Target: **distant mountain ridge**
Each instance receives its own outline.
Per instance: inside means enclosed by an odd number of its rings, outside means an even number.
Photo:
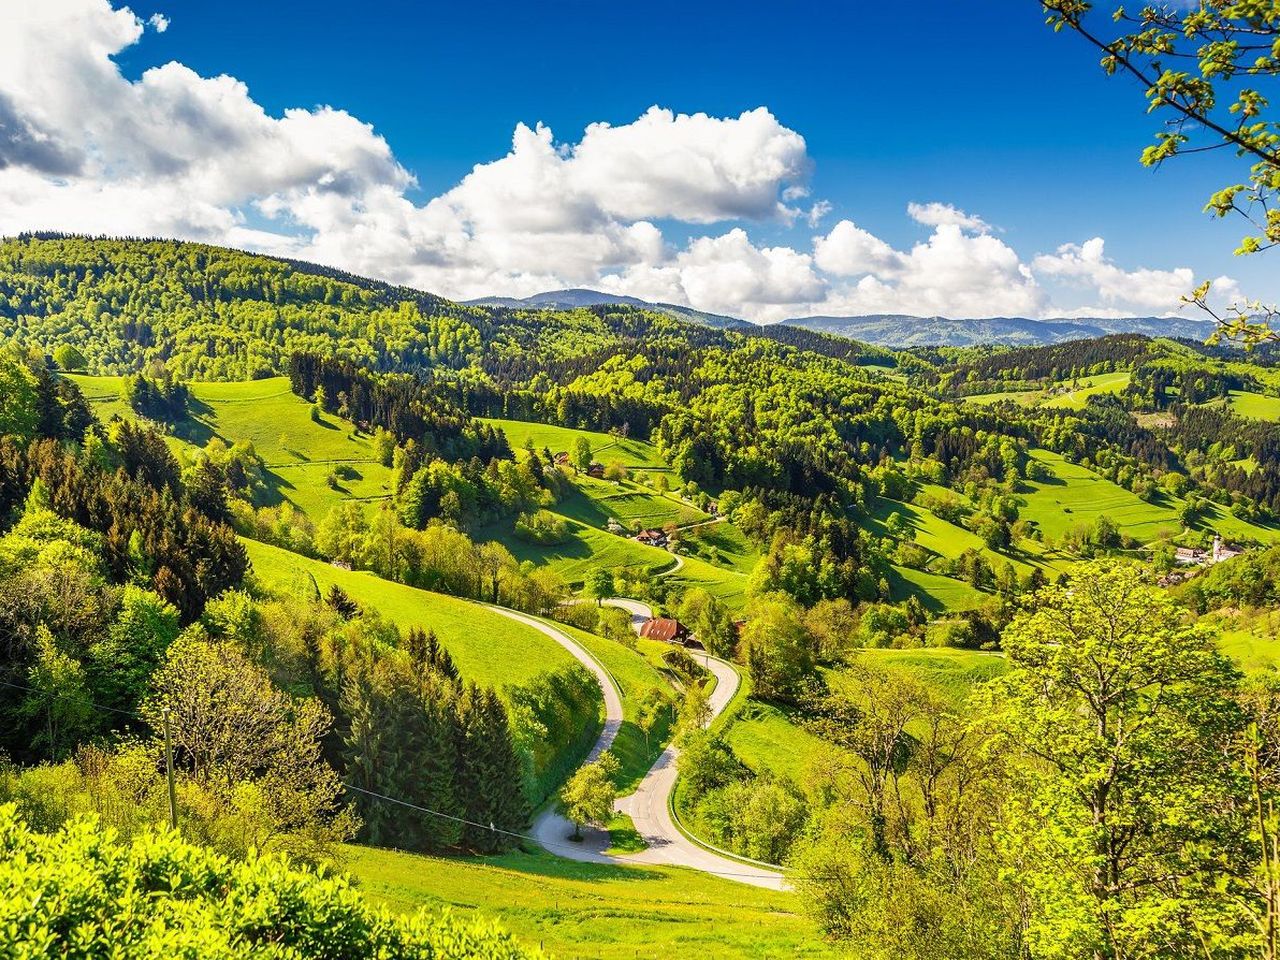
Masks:
[[[1039,346],[1122,333],[1133,333],[1156,337],[1176,337],[1204,341],[1213,331],[1213,321],[1174,317],[1064,318],[1039,320],[1017,317],[957,320],[943,317],[919,317],[904,315],[873,315],[869,316],[792,318],[782,322],[788,325],[841,336],[885,347],[1000,345],[1017,346]]]
[[[1183,317],[1055,318],[1040,320],[1021,317],[970,319],[884,314],[880,315],[796,317],[781,321],[784,325],[833,334],[880,347],[969,346],[982,345],[1041,346],[1120,333],[1130,333],[1204,341],[1214,329],[1211,321]],[[639,298],[583,288],[547,291],[526,298],[486,297],[464,302],[468,305],[511,309],[564,310],[608,304],[621,304],[652,310],[678,319],[720,329],[734,329],[754,326],[745,320],[668,303],[646,301]]]
[[[619,304],[643,308],[668,315],[677,319],[719,329],[723,329],[747,326],[748,322],[738,318],[701,311],[689,307],[666,303],[646,301],[633,297],[580,288],[549,291],[524,298],[488,297],[465,301],[463,305],[518,309],[549,310],[564,310],[608,304]]]

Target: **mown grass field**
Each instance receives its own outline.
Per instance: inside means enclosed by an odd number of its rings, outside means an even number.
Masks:
[[[1229,403],[1232,412],[1240,416],[1269,421],[1280,421],[1280,397],[1270,396],[1253,392],[1234,390],[1230,392]]]
[[[1083,409],[1089,397],[1103,393],[1119,393],[1129,386],[1131,375],[1128,370],[1094,375],[1080,378],[1078,387],[1073,389],[1070,381],[1059,381],[1044,389],[1025,391],[999,391],[962,397],[965,402],[987,405],[1008,401],[1024,406],[1042,406],[1050,408]]]
[[[1253,629],[1227,629],[1222,631],[1219,637],[1219,649],[1232,659],[1245,673],[1268,672],[1280,667],[1280,639]]]
[[[891,596],[894,601],[902,601],[913,595],[917,596],[925,607],[935,613],[964,611],[980,606],[987,598],[986,594],[959,580],[894,564],[889,579]]]
[[[581,583],[590,571],[597,568],[613,569],[636,567],[655,572],[670,568],[677,559],[665,550],[641,544],[630,538],[617,535],[567,518],[569,525],[569,535],[564,543],[549,545],[535,544],[516,538],[507,531],[496,527],[487,528],[478,535],[478,540],[501,539],[518,560],[548,565],[571,583]]]
[[[1178,499],[1166,498],[1150,503],[1084,467],[1067,461],[1059,455],[1045,450],[1034,450],[1031,455],[1050,469],[1053,478],[1042,482],[1026,481],[1020,495],[1022,516],[1037,523],[1046,538],[1057,540],[1072,527],[1082,522],[1092,523],[1103,514],[1114,521],[1122,533],[1144,542],[1154,541],[1162,536],[1177,537],[1183,532],[1177,519]],[[1244,522],[1215,503],[1196,524],[1199,530],[1216,530],[1225,537],[1268,542],[1276,539],[1277,529]]]
[[[957,701],[962,700],[978,685],[1008,670],[1007,660],[1000,653],[952,648],[915,648],[911,649],[869,649],[858,653],[875,663],[905,670],[931,687],[950,696]]]
[[[1127,371],[1099,374],[1079,379],[1080,386],[1063,393],[1059,393],[1044,401],[1043,406],[1050,408],[1083,409],[1089,397],[1104,393],[1120,393],[1130,385],[1131,374]]]
[[[629,530],[635,522],[646,527],[660,527],[669,522],[681,525],[703,521],[710,518],[708,514],[670,494],[663,494],[649,487],[627,480],[614,482],[570,474],[574,487],[572,492],[555,505],[556,512],[589,525],[604,528],[611,518]]]
[[[346,499],[372,501],[389,497],[391,471],[376,460],[371,438],[357,433],[352,424],[327,414],[318,422],[311,420],[311,404],[291,392],[287,378],[277,377],[257,381],[189,383],[191,398],[189,417],[170,426],[169,442],[180,457],[216,438],[229,445],[250,441],[267,467],[268,503],[289,502],[317,523],[334,505]],[[137,417],[120,397],[123,378],[71,375],[102,421],[116,415],[126,418]],[[355,474],[331,487],[326,478],[338,466]]]
[[[476,860],[440,858],[354,846],[345,848],[346,868],[367,896],[397,911],[449,908],[456,913],[494,918],[527,943],[540,946],[560,960],[702,957],[717,958],[823,958],[836,956],[811,921],[802,915],[795,894],[763,890],[722,878],[682,869],[579,864],[544,853],[516,853]]]
[[[498,689],[527,682],[540,673],[575,662],[561,646],[541,632],[496,613],[476,603],[383,580],[368,572],[349,571],[256,541],[244,540],[258,581],[279,592],[324,593],[335,583],[362,605],[404,628],[433,629],[466,678]]]
[[[741,608],[746,603],[746,589],[748,578],[746,573],[712,564],[691,556],[683,557],[680,568],[670,574],[669,581],[685,588],[697,586],[723,601],[726,605],[735,610]]]
[[[743,574],[750,574],[760,558],[760,552],[737,526],[726,521],[704,523],[681,531],[681,542],[687,558],[694,558]]]
[[[774,705],[750,700],[725,732],[724,738],[739,759],[757,774],[767,773],[786,778],[797,784],[802,784],[805,771],[812,758],[823,748],[823,741],[799,726],[785,711]]]
[[[513,450],[523,448],[530,440],[536,450],[549,449],[552,453],[571,452],[576,439],[583,436],[589,441],[594,459],[604,464],[619,459],[626,467],[650,470],[666,470],[667,465],[651,442],[630,438],[625,438],[602,432],[575,429],[542,423],[504,419],[484,418],[484,422],[503,429]]]
[[[1077,464],[1070,463],[1058,454],[1043,450],[1034,450],[1031,456],[1049,469],[1052,478],[1041,482],[1025,481],[1026,492],[1019,494],[1023,504],[1020,515],[1035,522],[1046,538],[1058,539],[1072,527],[1082,522],[1092,522],[1104,514],[1115,522],[1122,532],[1145,542],[1155,539],[1162,534],[1175,535],[1181,531],[1173,508],[1166,504],[1145,502],[1129,491]]]

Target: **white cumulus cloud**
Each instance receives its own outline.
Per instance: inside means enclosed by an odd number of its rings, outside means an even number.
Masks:
[[[1036,273],[1082,287],[1104,307],[1131,313],[1135,311],[1164,313],[1176,310],[1180,305],[1180,298],[1190,292],[1195,283],[1195,276],[1190,268],[1182,267],[1171,270],[1141,269],[1127,271],[1116,264],[1105,255],[1103,238],[1095,237],[1080,244],[1063,244],[1054,254],[1037,256],[1031,265]],[[1234,282],[1222,277],[1223,285],[1234,289]]]

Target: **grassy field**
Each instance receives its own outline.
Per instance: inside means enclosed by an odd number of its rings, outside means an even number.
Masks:
[[[312,593],[318,588],[323,595],[335,583],[361,604],[406,629],[416,627],[434,630],[464,676],[479,683],[497,688],[525,683],[537,674],[575,662],[561,646],[540,632],[469,601],[417,589],[381,579],[369,572],[349,571],[253,540],[245,540],[256,577],[276,590]]]
[[[943,557],[954,558],[969,550],[977,550],[996,568],[1010,562],[1021,576],[1029,573],[1033,566],[1048,566],[1037,558],[1021,559],[1004,555],[988,548],[980,537],[968,530],[938,517],[930,511],[914,504],[878,497],[867,520],[866,527],[877,536],[886,536],[888,532],[885,522],[892,513],[899,513],[908,524],[917,544]]]
[[[1273,671],[1280,665],[1280,639],[1249,629],[1222,630],[1219,639],[1219,649],[1234,661],[1246,673]]]
[[[747,573],[711,564],[692,556],[684,557],[680,569],[670,574],[669,581],[685,588],[695,586],[703,588],[726,603],[731,609],[739,609],[746,603]]]
[[[606,866],[576,863],[544,853],[515,853],[479,860],[439,858],[361,847],[347,847],[346,868],[367,896],[398,911],[450,908],[457,914],[494,918],[530,945],[541,945],[558,960],[632,960],[637,957],[792,958],[825,958],[837,955],[822,940],[816,927],[801,914],[794,894],[762,890],[719,877],[681,869]]]
[[[750,700],[724,734],[724,738],[741,761],[758,774],[768,772],[800,784],[809,761],[823,746],[822,740],[803,729],[792,720],[787,713],[771,704]]]
[[[760,551],[747,540],[746,536],[738,527],[726,521],[706,523],[681,531],[681,542],[687,558],[695,558],[743,574],[750,574],[760,558]]]
[[[1027,492],[1021,494],[1023,517],[1036,522],[1046,538],[1057,540],[1071,527],[1081,522],[1092,522],[1104,514],[1115,522],[1122,533],[1144,542],[1152,541],[1163,535],[1177,537],[1183,531],[1175,516],[1180,502],[1172,498],[1150,503],[1082,466],[1068,462],[1058,454],[1043,450],[1034,450],[1031,455],[1050,469],[1053,478],[1042,482],[1025,482]],[[1226,537],[1269,542],[1275,540],[1278,530],[1249,523],[1233,516],[1215,503],[1197,523],[1199,530],[1216,530]]]
[[[771,704],[749,701],[723,735],[740,760],[757,773],[770,772],[801,785],[807,765],[823,748],[822,740],[801,727],[787,711]],[[1001,654],[948,648],[925,648],[921,649],[865,649],[855,654],[872,662],[907,672],[941,694],[960,703],[977,685],[1007,670],[1007,662]]]
[[[1252,392],[1240,391],[1230,391],[1229,404],[1232,412],[1240,416],[1271,421],[1280,421],[1280,398]]]
[[[986,595],[961,581],[951,578],[894,564],[889,580],[892,600],[901,601],[912,595],[917,595],[926,608],[936,613],[947,611],[962,611],[978,607],[987,599]]]
[[[1080,386],[1074,389],[1069,389],[1064,393],[1058,393],[1044,402],[1043,406],[1050,408],[1083,409],[1090,396],[1105,393],[1120,393],[1130,385],[1131,375],[1128,371],[1121,371],[1080,378]],[[1067,383],[1059,386],[1069,386]]]
[[[627,537],[617,535],[569,519],[570,535],[564,543],[552,545],[532,544],[512,537],[505,531],[496,528],[481,532],[478,539],[502,539],[518,560],[549,565],[571,583],[581,583],[590,571],[599,567],[610,569],[625,567],[639,567],[655,572],[671,567],[675,560],[673,555],[664,550],[639,543]]]
[[[548,449],[553,453],[572,451],[574,440],[584,436],[591,445],[593,458],[602,463],[620,460],[629,468],[653,469],[664,470],[668,468],[654,445],[646,441],[593,431],[573,429],[554,425],[525,421],[485,418],[484,422],[503,429],[513,450],[523,448],[530,440],[536,450]]]
[[[884,649],[864,650],[859,654],[877,663],[903,669],[935,689],[961,700],[977,685],[1007,670],[1007,662],[1001,653],[951,648],[920,648],[915,649]]]
[[[190,384],[190,416],[171,426],[170,444],[181,457],[217,438],[229,445],[248,440],[267,466],[268,503],[289,501],[316,523],[336,504],[346,499],[375,500],[389,496],[391,471],[376,460],[371,438],[357,433],[351,424],[327,414],[318,422],[311,420],[311,405],[291,392],[287,378],[279,377],[253,381]],[[104,421],[117,414],[126,418],[136,416],[120,396],[123,378],[70,375],[84,393],[96,415]],[[340,464],[356,475],[330,488],[326,478]]]
[[[962,397],[965,402],[987,405],[1008,401],[1024,406],[1041,406],[1051,408],[1082,409],[1090,396],[1103,393],[1119,393],[1128,387],[1132,376],[1127,370],[1079,378],[1079,387],[1072,389],[1070,381],[1059,381],[1041,390],[1017,391],[999,391]]]
[[[1091,522],[1103,514],[1111,518],[1124,533],[1145,541],[1153,540],[1163,533],[1175,536],[1180,530],[1173,508],[1166,504],[1145,502],[1132,493],[1083,467],[1069,462],[1057,454],[1042,450],[1034,450],[1032,456],[1051,470],[1051,479],[1041,482],[1025,482],[1029,491],[1021,495],[1023,517],[1036,523],[1046,538],[1058,539],[1069,529],[1082,521]]]
[[[660,527],[669,522],[681,525],[708,520],[709,515],[673,496],[631,481],[612,482],[581,476],[573,476],[574,490],[555,505],[555,511],[582,523],[603,528],[611,518],[630,530],[634,521],[646,527]]]

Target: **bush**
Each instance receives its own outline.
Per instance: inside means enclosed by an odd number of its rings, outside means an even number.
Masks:
[[[527,542],[545,545],[559,544],[565,542],[569,536],[569,525],[565,519],[547,510],[539,510],[532,513],[525,513],[518,517],[514,525],[515,534]]]
[[[172,834],[145,833],[126,843],[92,819],[81,820],[48,836],[33,832],[9,805],[0,808],[0,929],[6,930],[6,953],[16,956],[109,956],[122,960],[172,956],[224,960],[273,957],[310,958],[389,957],[506,960],[544,955],[521,946],[508,934],[488,924],[422,913],[402,919],[367,904],[346,879],[294,868],[283,857],[251,855],[240,863],[188,844]]]

